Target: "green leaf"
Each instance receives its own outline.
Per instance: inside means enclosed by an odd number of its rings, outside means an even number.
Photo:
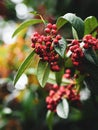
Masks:
[[[13,37],[16,35],[22,30],[27,27],[31,25],[37,24],[43,22],[41,19],[34,19],[26,21],[21,24],[20,25],[15,31],[12,36]]]
[[[64,73],[64,68],[62,68],[59,72],[55,72],[56,82],[59,86],[60,85],[62,81],[62,77]]]
[[[49,110],[48,111],[46,117],[47,122],[49,129],[50,130],[52,130],[53,120],[54,113]]]
[[[78,35],[75,29],[72,27],[72,30],[73,38],[78,40],[78,38],[79,40]]]
[[[98,27],[98,23],[96,17],[92,16],[87,17],[84,21],[85,26],[85,30],[84,35],[88,34],[93,33],[94,29],[96,31],[95,29]]]
[[[60,41],[59,39],[59,43],[56,45],[54,45],[54,48],[57,53],[63,58],[64,58],[65,54],[66,47],[67,43],[63,37]]]
[[[56,77],[54,72],[50,71],[49,77],[47,82],[52,84],[56,84],[57,82],[56,81]],[[72,84],[75,82],[73,80],[65,78],[62,78],[61,85],[65,85]]]
[[[20,77],[26,69],[30,64],[32,61],[34,53],[34,49],[27,57],[24,61],[19,68],[14,80],[14,85],[15,85],[17,81],[18,81]]]
[[[95,51],[91,48],[87,49],[84,51],[85,58],[90,62],[97,66],[98,66],[98,56],[97,56]]]
[[[42,87],[44,87],[48,79],[50,70],[49,65],[47,62],[43,62],[40,60],[38,64],[37,71],[37,77],[39,82]]]
[[[66,99],[64,97],[61,102],[58,104],[56,109],[57,111],[57,115],[60,117],[65,119],[68,118],[69,110],[69,105]]]
[[[79,17],[78,18],[75,14],[71,13],[68,13],[63,16],[59,17],[56,24],[57,24],[58,29],[59,29],[65,24],[69,22],[76,31],[78,35],[79,38],[82,38],[84,34],[84,24],[83,20]]]

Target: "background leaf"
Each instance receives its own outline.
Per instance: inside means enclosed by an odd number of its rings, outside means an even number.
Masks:
[[[69,111],[69,105],[66,99],[64,97],[61,102],[57,105],[57,110],[56,108],[57,112],[57,115],[62,118],[66,119],[68,117]]]
[[[19,68],[14,80],[14,86],[18,80],[23,73],[30,64],[32,61],[34,53],[34,49],[27,57],[21,65],[20,68]]]
[[[52,130],[53,120],[54,113],[49,110],[48,111],[46,117],[47,122],[49,129],[50,130]]]
[[[63,16],[59,17],[56,24],[57,24],[58,29],[59,29],[65,24],[68,22],[69,22],[76,31],[78,35],[79,38],[82,38],[84,34],[84,24],[83,20],[79,17],[78,18],[75,14],[71,13],[68,13]]]
[[[85,26],[85,30],[84,35],[89,34],[95,29],[96,29],[97,26],[98,28],[98,23],[96,17],[92,16],[87,17],[84,21]],[[93,35],[94,37],[94,34]]]
[[[50,70],[49,65],[47,62],[43,62],[40,60],[38,64],[37,71],[37,77],[39,82],[42,87],[44,87],[48,79]]]
[[[34,19],[26,21],[19,25],[19,26],[15,31],[12,36],[13,37],[16,35],[22,30],[27,27],[31,25],[37,24],[43,22],[41,19]]]

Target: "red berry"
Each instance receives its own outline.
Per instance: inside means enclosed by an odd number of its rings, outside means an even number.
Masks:
[[[88,49],[89,47],[88,43],[85,43],[83,47],[85,48],[83,49]]]
[[[33,42],[31,45],[32,48],[35,48],[35,44]]]
[[[57,28],[56,24],[53,24],[52,27],[52,29],[56,30]]]
[[[48,41],[46,42],[46,46],[51,46],[52,43]]]
[[[52,40],[51,36],[47,36],[46,39],[46,41],[51,41]]]
[[[67,98],[69,95],[70,97],[70,91],[71,90],[67,89],[65,90]]]
[[[55,93],[55,91],[51,90],[50,89],[49,96],[53,96]]]
[[[46,98],[46,103],[48,103],[50,99],[50,97],[48,95]]]
[[[66,73],[68,74],[64,74],[64,78],[68,78],[69,79],[70,78],[70,74]]]
[[[48,23],[47,26],[47,28],[51,29],[52,28],[52,24],[50,23]]]
[[[54,39],[53,41],[55,45],[58,44],[58,39]]]
[[[51,67],[52,71],[60,71],[60,67],[57,65]]]
[[[79,66],[79,62],[74,61],[73,63],[75,66]]]
[[[58,34],[56,37],[57,40],[60,40],[61,39],[61,35]]]
[[[79,44],[78,40],[74,39],[71,43],[73,45],[79,45]]]
[[[33,35],[38,37],[39,35],[39,33],[38,32],[34,32]]]
[[[45,32],[48,33],[52,32],[51,31],[49,28],[45,28]]]
[[[70,74],[71,72],[71,70],[70,69],[66,69],[65,73],[66,73]]]
[[[53,51],[54,47],[53,49],[53,46],[50,46],[50,51]]]
[[[57,33],[57,31],[53,29],[52,28],[51,33],[54,35],[58,34]]]
[[[78,48],[80,47],[78,45],[74,45],[70,47],[70,50],[73,52]]]
[[[63,94],[63,91],[62,93],[59,89],[57,93],[61,98]]]
[[[60,87],[56,84],[54,84],[53,87],[54,90],[56,90]]]
[[[43,41],[42,38],[39,38],[37,42],[40,43],[44,42]]]
[[[48,61],[49,59],[46,55],[44,58],[45,61]]]
[[[59,90],[60,92],[64,93],[65,91],[65,87],[63,86],[61,86]]]
[[[73,53],[71,57],[71,58],[78,59],[78,57],[77,53]]]
[[[51,110],[52,108],[52,106],[51,105],[47,105],[47,109]]]

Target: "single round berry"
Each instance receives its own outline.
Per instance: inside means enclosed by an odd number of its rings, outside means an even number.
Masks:
[[[46,46],[50,47],[52,43],[48,41],[46,42]]]
[[[57,34],[57,30],[53,29],[52,28],[51,32],[54,36],[55,35]]]
[[[58,34],[56,37],[57,40],[60,40],[61,39],[61,35]]]
[[[71,70],[70,69],[66,69],[65,73],[70,74],[71,74]]]
[[[58,39],[55,38],[53,41],[55,45],[58,44]]]
[[[50,90],[49,95],[49,96],[53,96],[55,93],[55,91],[54,90]]]
[[[50,29],[52,29],[52,26],[54,26],[50,23],[48,23],[46,27]]]
[[[57,28],[56,24],[53,24],[52,27],[52,29],[56,30]]]
[[[39,35],[39,33],[38,32],[34,32],[33,35],[38,37]]]
[[[42,43],[43,41],[42,37],[41,39],[40,37],[37,41],[38,43]]]
[[[35,48],[35,44],[33,42],[31,45],[32,48]]]
[[[45,28],[45,32],[48,33],[52,32],[51,31],[49,28]]]

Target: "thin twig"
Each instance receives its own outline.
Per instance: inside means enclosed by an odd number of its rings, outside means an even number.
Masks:
[[[67,39],[65,40],[69,43],[73,41],[75,39]],[[80,40],[78,40],[76,41],[82,42],[81,38]]]

